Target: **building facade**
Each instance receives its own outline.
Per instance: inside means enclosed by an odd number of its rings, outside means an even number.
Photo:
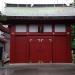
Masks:
[[[7,16],[7,20],[6,22],[9,26],[11,36],[10,39],[10,63],[31,63],[39,63],[37,62],[44,63],[70,63],[72,62],[71,51],[71,24],[75,22],[75,8],[71,7],[66,7],[68,6],[63,7],[58,5],[55,5],[58,7],[54,7],[51,5],[46,6],[44,5],[34,5],[34,6],[22,4],[16,5],[18,4],[6,4],[5,13],[3,13]]]

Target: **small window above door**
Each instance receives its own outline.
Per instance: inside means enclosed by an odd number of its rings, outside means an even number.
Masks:
[[[31,24],[33,25],[29,25],[29,32],[38,32],[38,25],[35,25]]]
[[[16,25],[16,32],[26,32],[26,25]]]
[[[46,24],[43,26],[43,32],[52,32],[52,25]]]
[[[55,27],[55,32],[66,32],[66,25],[60,24],[56,24]]]

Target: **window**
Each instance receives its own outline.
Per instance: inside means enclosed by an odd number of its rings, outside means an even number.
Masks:
[[[29,32],[38,32],[38,25],[29,25]]]
[[[66,32],[66,27],[67,26],[58,24],[56,25],[55,26],[55,32]]]
[[[26,25],[16,25],[16,32],[26,32]]]
[[[42,25],[44,24],[40,25],[36,24],[31,24],[29,25],[16,25],[16,32],[36,32],[40,33],[47,32],[52,32],[52,25],[46,24]]]
[[[52,32],[52,25],[44,25],[43,30],[43,32]]]

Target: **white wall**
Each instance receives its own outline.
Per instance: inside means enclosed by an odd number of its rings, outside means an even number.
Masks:
[[[41,8],[43,7],[37,8],[29,7],[31,8],[23,7],[8,7],[4,9],[6,10],[2,13],[5,15],[10,16],[75,16],[75,8],[71,7],[47,7]]]

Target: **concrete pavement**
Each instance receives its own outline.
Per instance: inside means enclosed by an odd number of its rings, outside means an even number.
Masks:
[[[17,64],[19,65],[16,64],[14,65],[10,65],[6,67],[0,68],[0,75],[75,75],[75,64],[19,64],[21,65]]]

